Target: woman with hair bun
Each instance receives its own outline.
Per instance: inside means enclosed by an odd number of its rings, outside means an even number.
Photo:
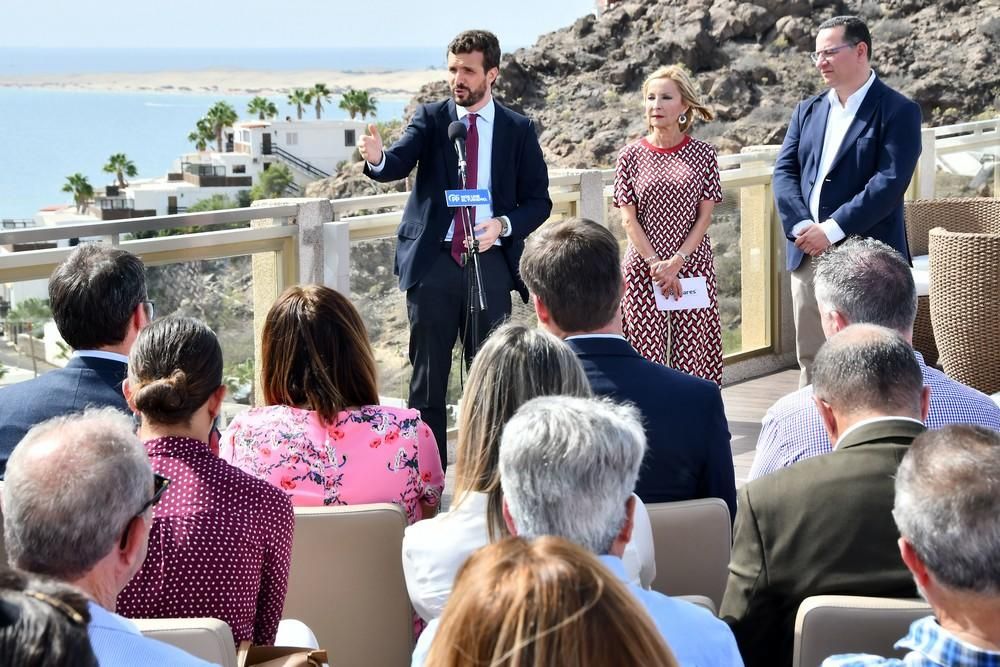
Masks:
[[[148,554],[140,570],[118,597],[117,612],[131,618],[215,617],[228,623],[237,643],[248,639],[256,645],[273,644],[283,609],[287,586],[294,521],[292,506],[283,492],[219,459],[216,446],[208,444],[226,392],[222,380],[223,356],[216,335],[198,319],[168,316],[155,321],[141,331],[131,351],[124,391],[129,407],[141,417],[139,436],[144,442],[160,486],[148,543]]]

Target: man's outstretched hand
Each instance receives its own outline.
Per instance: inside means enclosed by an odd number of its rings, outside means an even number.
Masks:
[[[375,124],[369,124],[368,129],[368,134],[361,136],[358,148],[361,155],[365,161],[372,165],[377,165],[381,163],[383,156],[383,143],[377,128]]]

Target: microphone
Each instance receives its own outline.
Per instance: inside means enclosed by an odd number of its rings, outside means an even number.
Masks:
[[[466,163],[466,144],[467,128],[462,122],[457,120],[450,123],[448,127],[448,139],[453,142],[458,158],[459,165],[464,174]]]

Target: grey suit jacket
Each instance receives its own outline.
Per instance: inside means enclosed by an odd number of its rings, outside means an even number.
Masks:
[[[719,615],[732,627],[747,667],[761,666],[778,667],[791,664],[795,613],[803,599],[811,595],[840,594],[916,597],[915,584],[899,556],[896,542],[899,536],[891,513],[894,497],[894,475],[913,438],[926,429],[922,425],[901,418],[867,424],[848,434],[832,453],[805,460],[744,485],[739,491],[729,578]]]

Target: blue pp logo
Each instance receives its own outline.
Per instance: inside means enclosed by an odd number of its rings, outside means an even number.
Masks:
[[[445,191],[447,206],[450,207],[475,206],[492,204],[489,190],[485,189],[468,189],[466,190],[449,190]]]

